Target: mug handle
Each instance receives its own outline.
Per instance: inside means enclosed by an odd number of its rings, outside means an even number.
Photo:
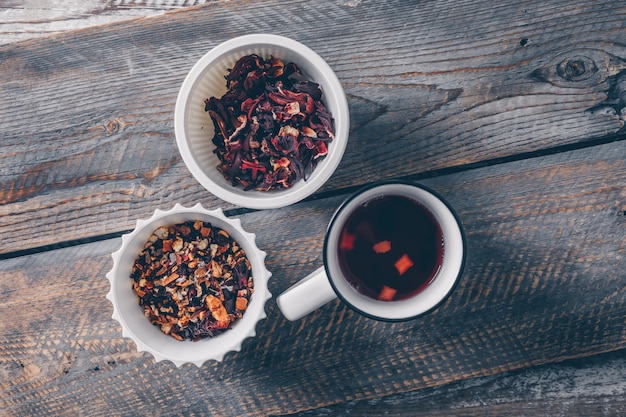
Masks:
[[[290,321],[294,321],[301,318],[336,298],[337,296],[329,282],[324,267],[321,267],[316,270],[278,296],[276,300],[278,306],[283,315]]]

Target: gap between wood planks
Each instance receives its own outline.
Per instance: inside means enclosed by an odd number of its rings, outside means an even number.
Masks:
[[[440,176],[518,161],[573,151],[626,140],[626,132],[622,128],[619,133],[593,138],[585,142],[563,145],[547,149],[529,152],[482,161],[439,169],[397,178],[402,180],[417,181]],[[64,241],[32,248],[9,252],[0,254],[0,260],[15,258],[79,245],[92,243],[120,237],[124,234],[130,233],[132,229],[107,234]],[[330,191],[321,192],[307,198],[303,202],[352,194],[360,188],[369,185],[365,183],[357,186],[352,186]],[[224,214],[228,217],[259,211],[254,209],[240,208],[224,210]]]

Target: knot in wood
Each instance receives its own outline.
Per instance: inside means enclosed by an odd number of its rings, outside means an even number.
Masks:
[[[581,81],[591,78],[598,70],[598,68],[593,60],[584,56],[578,56],[570,59],[566,59],[562,61],[557,65],[556,72],[560,77],[568,81]]]

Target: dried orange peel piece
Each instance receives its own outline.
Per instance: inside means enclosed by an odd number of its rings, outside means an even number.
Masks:
[[[229,317],[227,312],[221,300],[216,297],[212,295],[207,295],[206,300],[206,304],[215,320],[219,322],[229,321]]]
[[[236,309],[242,311],[246,310],[248,306],[248,299],[247,299],[243,297],[237,297],[236,300]]]

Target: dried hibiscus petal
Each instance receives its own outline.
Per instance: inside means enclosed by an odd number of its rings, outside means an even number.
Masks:
[[[133,287],[139,298],[139,303],[144,309],[145,316],[164,333],[180,340],[196,340],[217,335],[226,330],[245,313],[254,288],[250,264],[243,249],[223,230],[201,221],[189,222],[160,227],[149,237],[148,242],[136,258],[130,275]]]
[[[205,109],[213,121],[215,129],[212,141],[216,147],[214,151],[220,161],[218,168],[230,183],[249,189],[265,191],[291,187],[298,179],[306,180],[317,164],[328,152],[328,143],[334,139],[334,120],[322,102],[322,92],[318,84],[308,80],[298,80],[291,77],[303,75],[294,63],[286,63],[272,55],[268,60],[252,53],[239,59],[225,77],[228,90],[221,98],[211,97],[205,101]]]

